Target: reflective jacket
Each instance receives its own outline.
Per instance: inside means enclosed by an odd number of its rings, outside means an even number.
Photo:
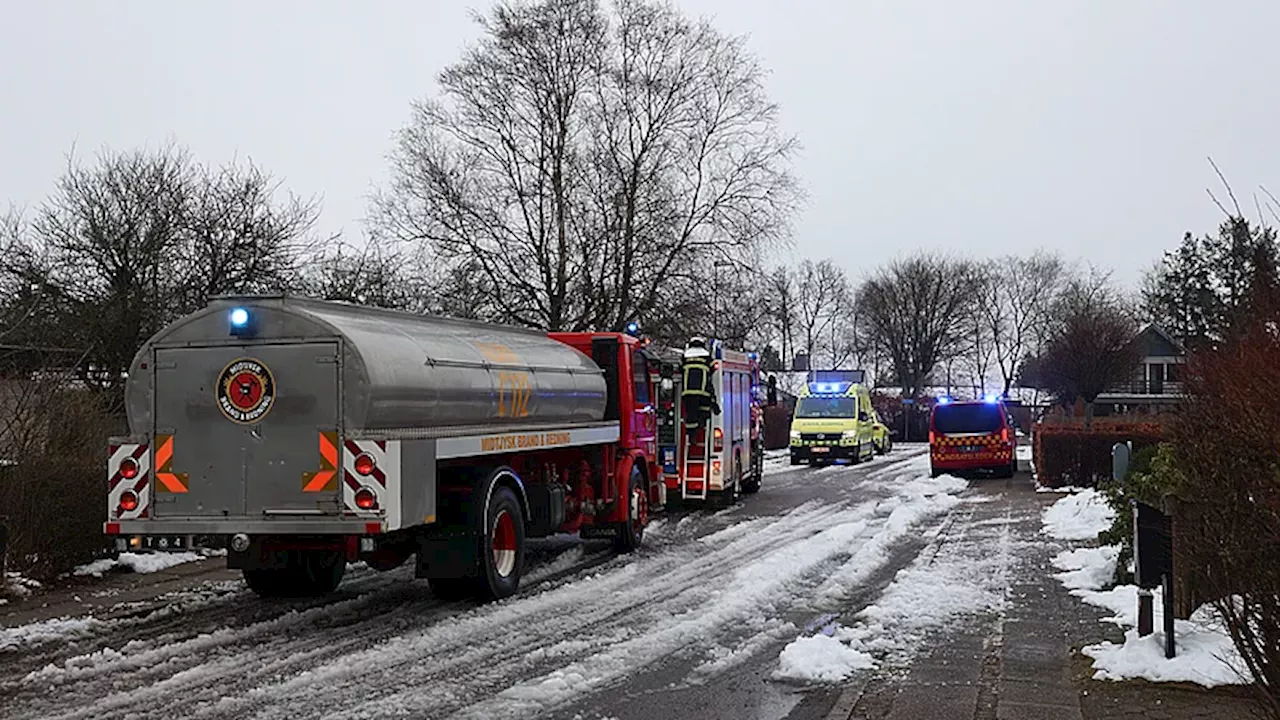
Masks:
[[[683,359],[682,368],[682,397],[698,396],[707,398],[714,403],[715,399],[715,392],[712,380],[712,370],[708,358],[700,357],[692,357]]]

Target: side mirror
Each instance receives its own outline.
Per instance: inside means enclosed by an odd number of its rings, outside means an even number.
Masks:
[[[778,398],[777,395],[777,381],[776,376],[770,375],[768,379],[768,383],[767,404],[772,407],[777,405]]]

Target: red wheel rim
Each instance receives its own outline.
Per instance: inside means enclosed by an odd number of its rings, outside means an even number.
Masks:
[[[515,521],[509,512],[503,508],[499,513],[494,522],[492,532],[491,542],[495,572],[501,577],[507,577],[514,571],[516,560],[516,536]]]
[[[634,530],[641,530],[647,522],[647,496],[642,488],[637,487],[633,492],[632,507],[632,517],[634,526]]]

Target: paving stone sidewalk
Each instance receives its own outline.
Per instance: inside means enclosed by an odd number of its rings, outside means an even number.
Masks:
[[[1257,718],[1255,706],[1245,688],[1202,689],[1197,686],[1132,682],[1117,683],[1092,680],[1091,661],[1079,653],[1079,648],[1105,639],[1117,642],[1124,638],[1119,628],[1098,621],[1104,614],[1071,596],[1053,576],[1050,560],[1060,547],[1041,534],[1041,510],[1061,496],[1035,493],[1031,478],[1021,474],[1013,480],[977,481],[969,492],[985,496],[981,511],[968,521],[992,526],[1004,517],[1004,539],[1011,547],[1006,609],[1001,613],[971,618],[941,633],[935,646],[920,653],[907,667],[883,672],[865,685],[847,717],[842,711],[836,716],[853,720],[1079,720],[1143,718],[1153,720],[1214,719],[1241,720]]]

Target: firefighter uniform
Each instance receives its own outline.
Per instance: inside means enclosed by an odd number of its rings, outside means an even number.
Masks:
[[[686,424],[692,433],[696,429],[702,427],[710,418],[712,413],[718,415],[720,411],[713,382],[710,354],[700,340],[696,339],[690,342],[684,353],[682,364],[682,379],[681,402]]]

